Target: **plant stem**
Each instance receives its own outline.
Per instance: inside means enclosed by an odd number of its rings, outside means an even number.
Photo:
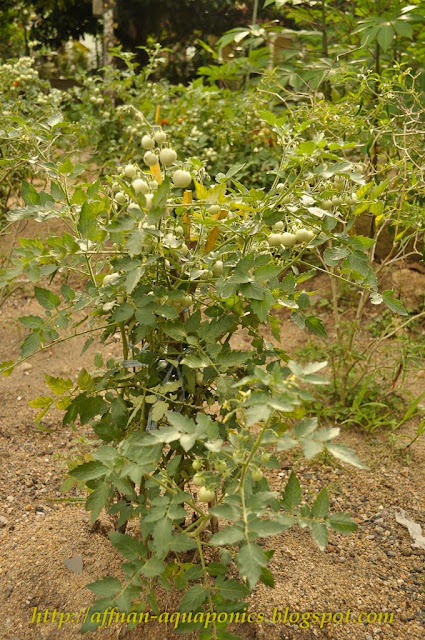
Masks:
[[[214,606],[211,595],[211,591],[210,586],[208,580],[208,574],[203,553],[202,544],[198,534],[195,538],[197,544],[203,576],[204,589],[208,592],[208,599],[209,609],[212,614],[214,611]],[[213,616],[213,620],[211,632],[211,636],[212,640],[217,638],[216,626],[214,618]]]

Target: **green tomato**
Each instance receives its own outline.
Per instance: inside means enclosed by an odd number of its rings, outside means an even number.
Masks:
[[[284,226],[284,222],[282,221],[278,221],[274,226],[273,228],[278,231],[279,231],[283,230]]]
[[[204,502],[208,503],[215,499],[215,492],[206,488],[205,486],[201,486],[198,492],[198,498],[200,502]]]
[[[192,467],[195,471],[199,471],[203,468],[203,464],[201,460],[197,459],[195,459],[192,463]]]
[[[254,482],[258,482],[263,478],[263,474],[262,470],[258,468],[254,468],[251,473],[253,478]]]
[[[343,191],[345,185],[345,181],[343,177],[341,176],[336,176],[334,182],[334,186],[337,191]]]
[[[281,234],[281,244],[285,247],[292,247],[295,245],[296,241],[296,237],[294,234],[290,233],[285,233]]]
[[[177,154],[175,150],[170,148],[165,148],[160,151],[160,159],[162,164],[165,165],[170,165],[174,163],[177,159]]]
[[[149,193],[145,195],[146,204],[145,205],[146,209],[148,209],[149,210],[152,206],[154,194],[150,193]]]
[[[297,243],[301,243],[310,241],[312,238],[312,232],[309,230],[302,228],[303,229],[298,229],[295,234],[296,240]]]
[[[161,130],[154,132],[154,138],[157,143],[164,143],[167,137],[165,132]]]
[[[120,191],[116,193],[115,197],[115,201],[119,204],[125,204],[126,202],[126,197],[124,193]]]
[[[172,180],[175,186],[181,188],[185,188],[189,186],[192,180],[191,174],[185,170],[176,170],[172,176]]]
[[[155,141],[149,136],[148,135],[144,135],[141,140],[141,144],[144,149],[148,150],[152,149],[155,145]]]
[[[150,167],[156,165],[158,162],[158,158],[156,154],[150,151],[148,151],[144,154],[143,158],[144,162]]]
[[[220,205],[214,204],[208,208],[209,213],[213,215],[217,214],[219,213],[221,209]]]
[[[193,477],[192,481],[195,486],[202,487],[204,484],[205,480],[203,479],[203,475],[200,473],[196,473]]]
[[[129,164],[125,166],[124,171],[125,176],[132,179],[136,177],[137,173],[137,170],[135,166],[131,164]]]
[[[269,235],[268,240],[268,244],[273,247],[280,246],[282,241],[282,234],[273,234],[273,233]]]
[[[218,277],[222,275],[223,273],[223,263],[221,260],[217,260],[212,267],[212,272],[214,276]]]
[[[269,462],[270,458],[271,457],[269,453],[263,453],[260,458],[262,463],[265,464],[267,464]]]
[[[132,186],[136,194],[142,193],[144,194],[148,193],[149,189],[148,185],[145,180],[144,180],[140,178],[133,180],[132,185]]]
[[[222,472],[226,471],[227,469],[227,465],[225,461],[223,460],[217,460],[215,463],[215,467],[217,471]]]

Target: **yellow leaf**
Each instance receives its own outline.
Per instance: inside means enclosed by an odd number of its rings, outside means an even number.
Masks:
[[[157,163],[149,168],[153,177],[157,182],[158,184],[162,184],[163,180],[159,164]]]
[[[155,120],[154,118],[155,124],[159,124],[160,118],[160,109],[161,109],[160,105],[157,105],[155,113]]]
[[[209,253],[214,247],[219,235],[219,228],[218,226],[213,229],[208,236],[205,246],[203,250],[203,254]],[[221,220],[227,217],[228,213],[228,210],[222,209],[216,217],[217,220]]]
[[[186,240],[190,240],[190,210],[187,210],[183,215],[183,221],[185,225],[185,238]],[[192,190],[185,190],[183,196],[183,204],[191,204],[193,199],[192,194]]]
[[[204,200],[207,198],[208,194],[208,189],[200,183],[198,181],[194,180],[195,186],[196,195],[199,200]]]

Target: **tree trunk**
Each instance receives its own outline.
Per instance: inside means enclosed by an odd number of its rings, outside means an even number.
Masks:
[[[114,14],[115,0],[104,0],[103,7],[104,5],[103,18],[103,65],[106,66],[111,64],[113,59],[109,51],[109,49],[113,47],[115,43],[114,30]]]

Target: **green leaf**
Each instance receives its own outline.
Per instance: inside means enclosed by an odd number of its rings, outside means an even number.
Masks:
[[[140,572],[147,577],[154,577],[162,574],[165,570],[165,566],[163,562],[154,556],[153,556],[141,567]]]
[[[72,198],[71,199],[71,204],[73,204],[82,205],[87,199],[87,195],[83,190],[81,187],[77,187],[73,194]]]
[[[174,534],[169,542],[168,547],[169,550],[174,552],[179,553],[195,549],[197,545],[194,539],[182,533]]]
[[[313,153],[313,152],[316,148],[316,144],[314,141],[310,140],[311,141],[306,141],[301,143],[296,151],[297,153],[305,155],[309,155]]]
[[[213,507],[208,510],[213,515],[217,517],[226,519],[233,522],[240,519],[241,516],[240,507],[232,503],[228,503],[224,502]]]
[[[377,40],[379,44],[382,48],[385,53],[392,44],[394,40],[395,33],[393,25],[389,22],[388,22],[382,26],[379,31],[377,35]]]
[[[271,413],[271,409],[267,405],[263,404],[255,405],[248,408],[246,412],[246,422],[247,426],[252,426],[252,425],[262,421],[266,421],[269,417]]]
[[[49,127],[53,128],[63,121],[64,119],[62,113],[58,112],[51,114],[48,119],[47,117],[46,123]]]
[[[249,531],[255,533],[259,537],[263,538],[276,535],[281,533],[287,529],[292,525],[292,522],[285,522],[280,519],[271,520],[267,519],[263,519],[257,518],[255,522],[249,521]]]
[[[311,459],[317,455],[322,451],[324,447],[322,442],[317,442],[311,439],[307,439],[302,442],[303,454],[308,460]]]
[[[74,300],[76,295],[75,291],[68,285],[64,283],[61,287],[61,293],[65,301],[69,302]]]
[[[324,251],[323,258],[325,262],[328,266],[336,266],[341,259],[346,258],[349,254],[349,250],[343,247],[334,247],[332,248],[328,248]]]
[[[135,537],[117,532],[109,532],[108,536],[115,548],[128,560],[134,560],[145,556],[146,550],[143,544],[138,540]]]
[[[92,378],[85,368],[83,367],[78,374],[77,381],[78,387],[82,390],[91,390],[95,387],[94,386]]]
[[[325,327],[323,324],[322,320],[314,316],[309,316],[305,318],[305,327],[312,333],[319,336],[323,337],[327,337],[327,332]]]
[[[252,543],[248,543],[242,546],[236,558],[237,565],[241,574],[247,581],[250,589],[253,589],[260,579],[262,570],[267,564],[267,557],[261,547]]]
[[[288,433],[284,433],[280,438],[277,443],[277,449],[278,451],[282,451],[289,450],[295,447],[299,444],[297,440],[291,437]]]
[[[143,272],[143,267],[138,267],[129,271],[126,276],[125,283],[125,288],[127,293],[130,295],[138,284],[141,276]]]
[[[412,38],[413,34],[413,29],[410,23],[405,20],[397,20],[393,23],[396,33],[404,37]]]
[[[126,242],[126,247],[131,258],[142,253],[145,241],[146,233],[142,230],[137,230],[132,231],[129,235]]]
[[[228,600],[237,600],[245,597],[250,594],[250,590],[245,585],[238,581],[233,579],[230,579],[218,584],[218,590],[222,597]]]
[[[316,429],[318,425],[318,420],[317,416],[312,418],[305,418],[301,420],[295,425],[294,430],[294,435],[299,438],[304,437],[313,433]]]
[[[402,303],[394,297],[394,292],[390,290],[386,290],[381,294],[384,304],[392,311],[401,315],[407,316],[408,314],[404,307]]]
[[[127,303],[122,303],[115,309],[110,319],[114,322],[125,322],[131,319],[135,312],[135,308],[131,304]]]
[[[264,286],[259,283],[255,282],[249,282],[245,284],[241,284],[240,289],[241,292],[246,298],[254,300],[258,300],[260,301],[264,299],[266,294],[267,290]]]
[[[330,516],[328,521],[332,529],[338,533],[344,535],[348,535],[353,532],[357,531],[357,525],[349,514],[343,513],[338,513]]]
[[[276,115],[273,113],[269,111],[259,111],[258,114],[261,118],[267,122],[270,126],[273,126],[276,122]],[[270,0],[269,3],[274,2],[274,0]]]
[[[193,433],[195,430],[195,423],[192,419],[185,416],[177,412],[167,411],[166,415],[169,423],[179,431],[185,433]]]
[[[51,405],[54,401],[54,398],[51,396],[39,396],[29,402],[29,405],[34,408],[44,408]]]
[[[92,522],[95,522],[103,508],[104,508],[110,496],[111,490],[109,486],[106,482],[101,482],[96,488],[89,496],[87,499],[85,507],[87,511],[91,511],[91,518]]]
[[[323,550],[326,548],[328,541],[328,531],[326,525],[322,523],[312,523],[310,526],[313,538],[321,550]]]
[[[243,169],[246,165],[246,163],[242,163],[244,164],[236,164],[231,166],[226,173],[224,177],[227,179],[229,179],[233,177]]]
[[[320,491],[315,500],[312,506],[311,513],[312,517],[317,518],[322,517],[326,517],[328,513],[329,509],[329,497],[326,488],[325,488]]]
[[[13,370],[14,361],[13,360],[10,360],[6,361],[0,362],[0,370],[1,374],[5,377],[7,377],[12,374]]]
[[[343,266],[343,270],[348,270],[355,279],[359,279],[361,277],[366,278],[369,274],[370,267],[368,261],[367,256],[361,250],[356,250],[344,261]]]
[[[271,588],[274,588],[275,584],[274,576],[273,575],[270,570],[266,567],[262,567],[261,571],[260,580],[263,584]]]
[[[44,320],[40,316],[34,315],[30,315],[28,316],[23,316],[19,318],[19,322],[20,322],[25,326],[32,329],[38,329],[42,325],[44,324]]]
[[[338,459],[344,462],[363,469],[367,469],[368,467],[362,463],[355,453],[352,449],[341,444],[335,443],[327,443],[326,446],[327,450]]]
[[[168,410],[169,404],[168,402],[162,400],[158,400],[153,406],[152,410],[151,417],[153,421],[158,422],[162,419],[165,414],[166,411]]]
[[[86,424],[92,419],[98,415],[102,415],[107,411],[108,407],[102,396],[88,397],[84,392],[73,399],[69,406],[63,419],[63,424],[65,425],[73,423],[80,415],[80,420],[82,425]]]
[[[23,342],[20,347],[20,351],[21,357],[25,358],[34,353],[39,347],[41,342],[41,338],[40,334],[36,333],[32,333],[27,336]]]
[[[24,201],[26,205],[40,205],[40,197],[34,187],[25,180],[22,180],[22,187],[21,194]]]
[[[46,309],[51,310],[59,306],[60,304],[60,299],[57,295],[50,291],[37,286],[34,289],[35,296],[40,305]]]
[[[163,518],[156,524],[153,530],[152,537],[153,535],[153,546],[157,555],[163,557],[165,556],[168,550],[168,546],[172,536],[172,525],[171,521],[166,518]]]
[[[364,236],[354,235],[347,237],[347,241],[354,251],[366,251],[375,245],[375,239]],[[380,183],[382,184],[378,186],[381,186],[385,183]]]
[[[84,238],[93,239],[98,235],[98,227],[97,218],[100,213],[104,212],[104,206],[103,202],[97,201],[87,201],[83,203],[80,213],[78,225],[78,229],[80,233]]]
[[[114,596],[117,592],[121,590],[122,586],[120,581],[117,577],[107,576],[86,586],[92,592],[98,596],[105,597],[110,597]]]
[[[291,473],[282,496],[282,503],[288,510],[292,510],[292,509],[300,504],[302,497],[302,493],[300,484],[293,470]]]
[[[151,209],[149,210],[148,219],[149,223],[155,223],[159,221],[163,214],[166,206],[170,183],[168,178],[165,178],[163,182],[159,186],[156,190],[154,196],[152,203]]]
[[[234,544],[244,539],[244,530],[242,525],[240,522],[235,524],[228,527],[224,528],[217,533],[211,536],[210,543],[215,546],[230,545]]]
[[[87,482],[94,479],[105,476],[108,470],[101,462],[95,461],[89,461],[91,462],[84,463],[75,468],[70,471],[70,476],[77,478],[77,480]]]
[[[200,584],[196,584],[188,589],[184,595],[180,603],[179,607],[179,611],[187,611],[185,612],[195,611],[204,603],[208,595],[208,591]]]
[[[62,379],[64,378],[50,376],[49,374],[45,374],[45,380],[50,389],[56,394],[61,395],[71,390],[74,385],[71,379]]]
[[[67,174],[71,174],[74,168],[74,166],[69,157],[68,157],[65,162],[64,162],[58,167],[58,171],[63,174],[65,175]]]

